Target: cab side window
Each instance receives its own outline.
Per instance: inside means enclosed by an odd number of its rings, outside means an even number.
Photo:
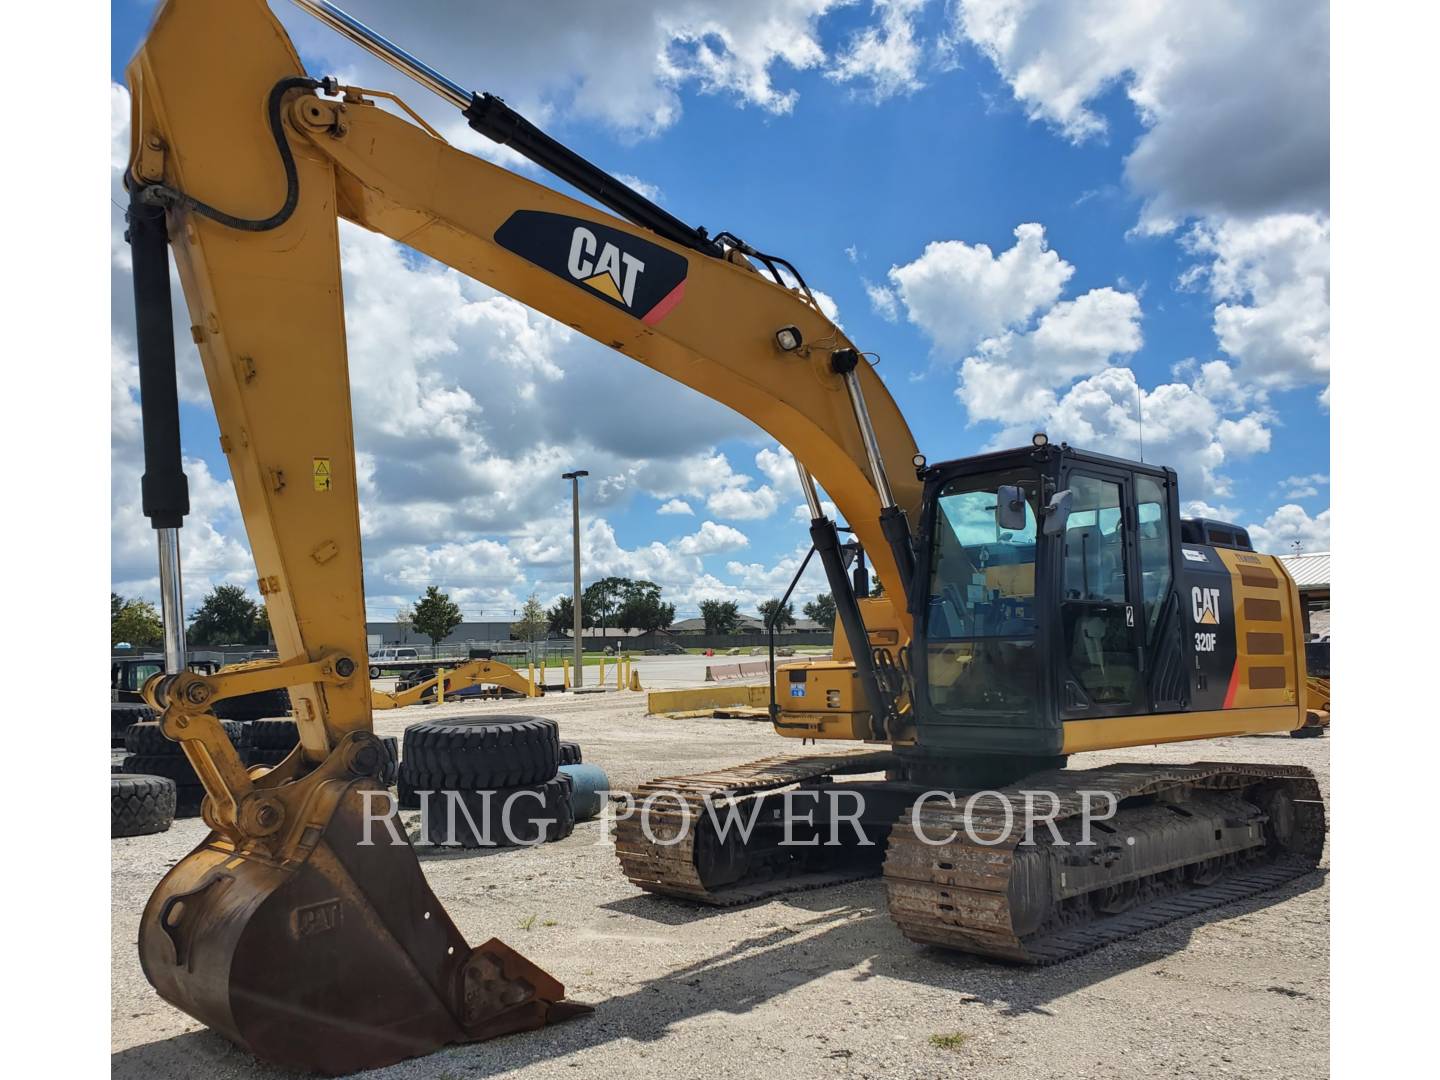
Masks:
[[[1126,587],[1120,486],[1116,483],[1073,473],[1068,485],[1072,491],[1072,510],[1067,521],[1064,542],[1064,599],[1094,602],[1125,603]]]
[[[1138,546],[1147,639],[1153,634],[1171,587],[1170,540],[1167,512],[1168,501],[1166,485],[1153,477],[1138,475],[1135,484],[1138,530]]]

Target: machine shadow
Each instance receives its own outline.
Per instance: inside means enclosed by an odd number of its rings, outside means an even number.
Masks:
[[[1208,924],[1243,917],[1306,893],[1324,884],[1328,871],[1317,870],[1272,891],[1205,911],[1077,958],[1044,969],[1010,966],[912,943],[903,938],[886,913],[883,884],[873,880],[823,888],[771,901],[778,923],[715,954],[618,995],[594,1001],[595,1014],[533,1032],[506,1037],[504,1055],[490,1053],[490,1042],[449,1047],[432,1056],[435,1071],[450,1063],[472,1076],[489,1076],[625,1039],[649,1043],[663,1038],[674,1024],[705,1014],[743,1014],[805,984],[838,971],[852,971],[856,1010],[863,1011],[864,984],[875,979],[896,979],[954,992],[954,1006],[992,1008],[1004,1015],[1049,1014],[1049,1003],[1139,966],[1164,959],[1187,948],[1195,932]],[[212,1063],[218,1072],[241,1065],[250,1077],[282,1077],[294,1074],[260,1065],[212,1032],[201,1030],[121,1051],[112,1056],[112,1076],[151,1079],[208,1073]],[[642,895],[602,906],[612,910],[649,917],[666,924],[681,925],[730,909],[699,910],[677,901]],[[366,1075],[387,1076],[388,1069]]]

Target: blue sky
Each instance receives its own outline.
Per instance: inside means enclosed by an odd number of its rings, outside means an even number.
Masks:
[[[957,3],[701,3],[687,24],[662,3],[493,5],[488,17],[442,17],[436,4],[355,0],[347,8],[462,84],[498,93],[594,162],[653,186],[671,213],[784,255],[833,300],[849,337],[882,357],[880,370],[932,462],[1022,440],[1037,427],[1097,450],[1136,454],[1135,400],[1142,395],[1146,454],[1181,471],[1182,498],[1250,525],[1260,543],[1278,551],[1328,548],[1328,73],[1328,18],[1313,5],[1148,5],[1120,25],[1100,5]],[[613,388],[609,420],[507,421],[480,393],[498,339],[457,336],[454,357],[413,359],[416,390],[475,389],[459,444],[417,452],[467,464],[452,501],[396,481],[415,461],[367,409],[366,365],[356,328],[381,317],[387,276],[406,276],[444,295],[442,271],[361,235],[345,241],[356,397],[357,443],[374,468],[363,494],[371,616],[385,617],[432,579],[458,595],[467,616],[508,612],[533,589],[547,602],[566,587],[567,492],[553,461],[611,478],[590,490],[586,559],[599,571],[655,577],[685,615],[710,594],[752,603],[783,588],[807,540],[784,463],[763,433],[587,341],[549,340],[526,375],[558,412],[572,406],[567,386]],[[186,539],[190,602],[212,583],[252,581],[213,418],[193,380],[181,412],[185,454],[205,469]],[[131,491],[126,293],[122,267],[116,274],[115,588],[153,597],[153,568]],[[274,5],[310,69],[398,91],[435,123],[454,125],[450,110],[278,0]],[[113,9],[112,81],[140,42],[154,5],[118,0]],[[543,478],[523,493],[496,493],[497,478],[522,467]],[[633,438],[660,414],[671,418],[641,450]],[[490,310],[488,291],[475,288],[464,299]],[[656,513],[679,500],[694,513]]]

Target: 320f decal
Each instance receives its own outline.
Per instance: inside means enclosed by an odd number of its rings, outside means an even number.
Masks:
[[[640,319],[648,325],[655,325],[678,304],[683,296],[688,269],[687,260],[679,254],[627,232],[584,219],[538,211],[520,210],[512,214],[495,233],[495,241],[506,249]]]

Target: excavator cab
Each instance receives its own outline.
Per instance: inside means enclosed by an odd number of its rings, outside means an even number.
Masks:
[[[887,602],[859,598],[856,607],[871,654],[908,667],[904,716],[911,737],[891,740],[942,757],[1029,759],[1038,767],[1064,754],[1066,721],[1178,711],[1186,707],[1188,683],[1176,677],[1183,655],[1178,584],[1188,562],[1181,548],[1176,474],[1170,469],[1050,444],[1041,434],[1033,446],[962,459],[923,468],[924,491],[911,580],[894,586],[907,597],[914,628],[908,654],[894,647],[902,638]],[[854,655],[845,630],[837,625],[835,659],[788,664],[779,679],[790,691],[776,723],[781,734],[875,740],[869,703],[855,683]]]
[[[929,755],[1019,757],[1038,767],[1083,747],[1083,733],[1105,731],[1107,738],[1151,742],[1194,736],[1186,721],[1209,711],[1274,708],[1293,713],[1298,683],[1292,607],[1269,558],[1254,554],[1242,529],[1200,536],[1180,515],[1176,473],[1171,469],[1050,444],[1040,435],[1033,446],[949,462],[927,468],[912,601],[915,625],[911,656],[917,742]]]
[[[1176,476],[1173,470],[1048,444],[1038,435],[1036,446],[944,463],[928,470],[919,540],[914,682],[919,742],[935,753],[1059,756],[1064,750],[1064,722],[1071,719],[1147,714],[1182,706],[1167,676],[1178,658],[1176,568],[1181,560]]]

